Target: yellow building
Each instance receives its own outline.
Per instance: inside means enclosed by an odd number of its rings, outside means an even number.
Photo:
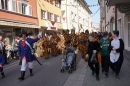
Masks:
[[[61,16],[61,0],[37,0],[37,12],[39,27],[40,25],[42,29],[47,30],[58,30],[62,29]]]

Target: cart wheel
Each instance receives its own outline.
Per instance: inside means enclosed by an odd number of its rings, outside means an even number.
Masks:
[[[62,69],[63,74],[64,73],[64,69]]]
[[[74,67],[74,70],[76,70],[76,64]]]
[[[63,71],[61,68],[60,72],[62,73]]]
[[[72,74],[72,70],[70,70],[71,75]]]

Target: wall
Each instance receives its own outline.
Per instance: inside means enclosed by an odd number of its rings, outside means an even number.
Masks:
[[[110,22],[111,18],[114,18],[114,25],[115,23],[115,13],[113,11],[114,6],[111,6],[109,10],[108,11],[106,6],[106,25],[109,21],[108,28],[108,32],[110,32]],[[115,27],[114,26],[114,28],[115,28]]]
[[[18,1],[20,0],[16,0],[16,12],[14,12],[6,10],[0,9],[0,18],[4,18],[13,20],[17,20],[21,21],[34,23],[37,24],[38,23],[37,19],[36,15],[37,17],[36,8],[36,2],[35,4],[36,0],[28,0],[28,3],[31,5],[32,9],[32,16],[25,15],[18,13]]]

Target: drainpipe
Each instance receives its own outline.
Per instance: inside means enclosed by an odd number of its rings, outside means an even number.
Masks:
[[[115,30],[117,30],[117,6],[115,4]]]
[[[105,14],[105,31],[106,29],[106,5],[104,0],[104,4]]]

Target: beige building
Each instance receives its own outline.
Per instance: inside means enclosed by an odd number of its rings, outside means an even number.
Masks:
[[[40,25],[42,29],[47,30],[57,30],[62,29],[61,16],[61,0],[37,0],[37,12],[39,27]]]

